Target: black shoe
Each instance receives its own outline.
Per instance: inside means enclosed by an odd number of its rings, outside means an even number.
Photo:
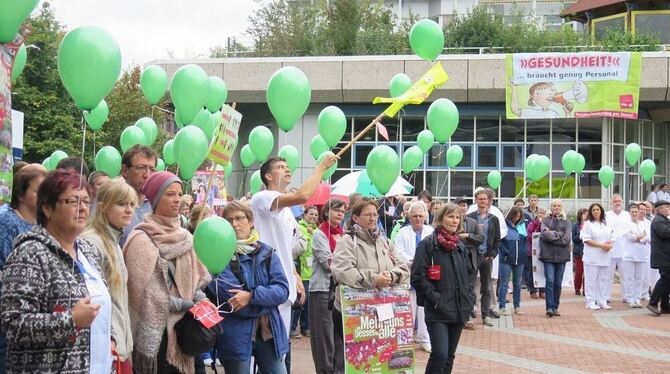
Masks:
[[[489,312],[489,316],[493,318],[497,318],[496,319],[500,318],[500,314],[496,311],[493,309],[492,308]]]
[[[661,305],[660,308],[661,313],[664,314],[670,314],[670,306],[665,306]]]
[[[648,310],[652,312],[655,316],[659,316],[663,313],[658,309],[658,306],[656,305],[648,304],[647,307]]]
[[[554,309],[553,311],[553,315],[557,317],[560,317],[561,315],[557,309]]]
[[[554,311],[552,309],[548,309],[546,312],[546,316],[549,317],[553,317],[554,315]]]

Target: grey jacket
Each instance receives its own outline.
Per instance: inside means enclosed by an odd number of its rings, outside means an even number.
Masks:
[[[477,270],[478,260],[478,248],[481,243],[483,243],[484,237],[483,233],[479,226],[477,221],[471,218],[466,216],[464,223],[464,230],[469,236],[465,239],[461,240],[466,248],[466,255],[473,268]]]
[[[330,270],[330,264],[332,257],[328,239],[324,233],[320,230],[316,230],[312,237],[312,243],[313,261],[312,266],[313,272],[309,284],[309,292],[327,292],[329,291],[331,271]]]
[[[549,215],[543,219],[541,224],[540,251],[540,260],[544,262],[555,263],[562,263],[570,261],[571,226],[569,221],[553,215]]]

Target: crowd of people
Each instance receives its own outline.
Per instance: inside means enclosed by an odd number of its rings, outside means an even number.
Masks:
[[[416,343],[430,355],[426,373],[451,373],[462,330],[477,330],[477,317],[484,326],[494,326],[493,319],[509,314],[522,315],[521,294],[524,287],[533,299],[544,299],[547,318],[561,317],[560,304],[566,263],[573,261],[575,295],[583,295],[588,310],[609,309],[616,276],[621,284],[622,300],[632,308],[646,307],[656,316],[670,312],[670,197],[665,184],[650,193],[647,201],[631,203],[624,209],[622,196],[613,195],[609,211],[597,202],[579,210],[571,223],[559,199],[542,208],[536,195],[517,200],[504,212],[496,206],[494,190],[478,187],[471,197],[444,203],[423,190],[416,198],[390,197],[377,200],[353,194],[346,201],[333,198],[317,206],[304,206],[337,158],[327,156],[299,187],[287,190],[293,178],[284,159],[272,158],[262,164],[260,173],[264,188],[248,199],[230,201],[214,213],[184,192],[182,180],[168,171],[156,171],[157,156],[152,149],[138,144],[123,154],[121,177],[112,179],[100,172],[89,173],[83,160],[73,157],[62,160],[53,172],[37,164],[15,164],[12,201],[0,207],[0,372],[141,373],[205,373],[205,364],[220,361],[226,373],[249,373],[254,366],[264,373],[290,373],[292,339],[308,338],[316,373],[344,373],[344,336],[339,289],[343,286],[361,289],[409,286]],[[231,224],[237,239],[232,260],[220,274],[210,274],[194,251],[193,234],[202,217],[217,213]],[[193,355],[184,352],[178,338],[178,326],[187,311],[203,302],[220,311],[222,331],[211,354]],[[533,255],[543,263],[545,283],[539,288],[533,278]]]

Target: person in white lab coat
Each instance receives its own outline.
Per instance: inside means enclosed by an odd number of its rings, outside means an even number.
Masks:
[[[422,201],[409,202],[408,217],[410,224],[400,229],[395,239],[396,249],[410,267],[414,258],[416,248],[423,239],[433,233],[433,227],[425,224],[428,213],[425,203]],[[416,292],[413,288],[410,292],[413,316],[415,317],[417,329],[416,340],[421,346],[423,350],[430,353],[432,349],[424,316],[424,308],[417,305],[416,300]]]
[[[610,263],[609,253],[613,246],[613,236],[612,229],[608,226],[606,218],[603,214],[604,208],[598,203],[592,203],[589,208],[588,218],[581,230],[580,236],[584,244],[584,250],[582,259],[584,264],[585,290],[586,308],[591,310],[606,309],[611,309],[607,304],[607,298],[605,292],[607,288],[607,283],[612,280],[607,276]]]
[[[626,235],[627,241],[623,254],[623,265],[625,277],[622,282],[625,286],[626,293],[624,294],[624,298],[631,308],[642,308],[640,301],[644,294],[645,282],[647,277],[650,257],[650,224],[639,212],[639,208],[637,204],[631,204],[628,209],[632,219],[629,225],[629,230]]]
[[[607,289],[604,291],[608,301],[611,300],[611,295],[615,272],[618,272],[621,285],[622,301],[626,302],[623,297],[626,293],[626,286],[623,281],[625,278],[625,271],[622,258],[627,241],[626,234],[629,230],[631,219],[630,215],[623,207],[623,200],[620,194],[616,194],[612,196],[611,205],[611,210],[605,214],[607,225],[612,229],[614,237],[613,249],[609,252],[610,260]]]

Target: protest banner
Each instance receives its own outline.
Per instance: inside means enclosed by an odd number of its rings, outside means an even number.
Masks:
[[[212,143],[207,157],[215,163],[226,167],[230,162],[238,141],[238,133],[242,118],[242,114],[236,111],[232,106],[224,105],[221,109],[221,113],[222,121],[217,130],[216,135]]]
[[[639,52],[583,52],[579,53],[568,53],[508,54],[506,60],[506,114],[508,119],[531,118],[577,118],[610,117],[630,119],[637,119],[641,68],[641,56]]]
[[[532,239],[532,265],[534,288],[545,288],[546,280],[544,273],[544,266],[543,262],[539,260],[539,255],[540,251],[539,249],[540,233],[534,233]],[[562,283],[562,288],[574,289],[573,268],[572,259],[566,263]]]
[[[412,373],[414,369],[413,317],[408,286],[401,286],[379,289],[356,289],[342,286],[341,291],[341,305],[345,350],[345,373]]]
[[[195,173],[191,181],[192,194],[197,205],[206,204],[210,207],[213,207],[225,205],[227,195],[224,182],[224,171],[198,170]],[[209,190],[207,190],[208,180],[213,176],[213,182]]]

